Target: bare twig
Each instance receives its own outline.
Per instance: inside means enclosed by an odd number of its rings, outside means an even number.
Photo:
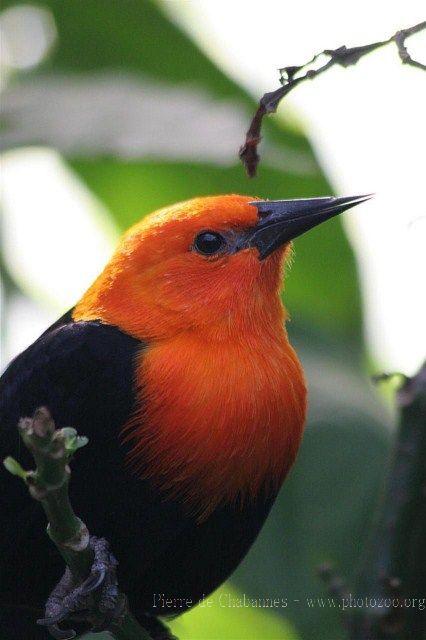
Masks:
[[[75,452],[87,443],[87,438],[78,436],[74,428],[56,429],[54,422],[46,408],[38,408],[32,418],[22,418],[19,423],[19,432],[24,443],[34,457],[37,468],[33,471],[25,471],[17,461],[10,457],[3,460],[7,470],[23,479],[26,483],[32,497],[40,502],[46,514],[48,522],[48,534],[69,567],[70,575],[74,585],[81,584],[89,575],[94,559],[94,553],[89,543],[90,537],[86,526],[74,513],[69,499],[68,488],[71,473],[69,463]],[[124,594],[118,594],[121,605],[119,620],[111,623],[110,630],[117,640],[150,640],[150,636],[127,610],[127,602]],[[56,637],[72,638],[76,634],[72,631],[65,632],[53,626],[48,629]]]
[[[361,46],[348,48],[344,45],[336,49],[327,49],[316,55],[308,62],[299,66],[288,66],[280,69],[280,81],[282,86],[274,91],[266,93],[261,99],[257,110],[247,132],[245,141],[238,152],[249,177],[255,177],[260,157],[256,150],[261,140],[261,129],[264,116],[275,112],[281,100],[297,86],[307,80],[311,80],[336,65],[346,67],[357,64],[361,58],[375,50],[393,42],[397,48],[398,54],[402,62],[426,71],[426,65],[414,60],[407,51],[405,40],[412,35],[426,29],[426,21],[408,28],[401,30],[386,40]],[[316,68],[312,66],[323,56],[329,59],[321,66]]]

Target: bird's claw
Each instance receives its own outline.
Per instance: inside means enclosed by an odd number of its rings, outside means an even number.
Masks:
[[[119,592],[116,573],[117,561],[109,550],[108,542],[104,539],[92,536],[90,540],[90,546],[94,554],[94,560],[89,577],[82,584],[76,584],[68,566],[63,576],[48,598],[45,609],[45,617],[37,621],[39,625],[46,626],[50,634],[57,640],[70,640],[76,637],[76,632],[72,629],[61,629],[58,625],[65,621],[79,621],[90,625],[90,630],[96,632],[107,630],[111,623],[121,617],[126,605],[125,600]]]
[[[87,595],[98,589],[104,580],[106,575],[106,569],[101,570],[103,571],[93,572],[91,574],[81,586],[81,592],[83,596]]]

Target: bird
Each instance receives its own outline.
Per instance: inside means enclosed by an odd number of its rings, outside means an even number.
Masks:
[[[306,381],[300,361],[287,336],[286,325],[287,313],[280,294],[293,240],[321,223],[366,200],[368,196],[303,198],[290,200],[263,200],[239,194],[200,197],[168,206],[143,218],[124,234],[108,264],[78,302],[8,366],[0,381],[0,457],[12,455],[31,468],[31,456],[20,444],[17,425],[20,418],[32,415],[40,407],[47,407],[57,426],[74,426],[90,443],[74,458],[70,495],[74,509],[94,536],[107,540],[118,563],[118,584],[129,600],[130,611],[158,638],[169,637],[160,620],[186,612],[225,581],[244,558],[262,528],[282,484],[296,458],[304,429],[307,401]],[[0,636],[10,640],[48,638],[46,628],[35,624],[51,591],[63,574],[63,562],[46,534],[43,512],[21,484],[3,470],[0,474],[1,527],[0,536]]]

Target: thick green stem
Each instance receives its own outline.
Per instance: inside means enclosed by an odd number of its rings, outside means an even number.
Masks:
[[[423,640],[426,636],[426,616],[423,610],[426,594],[426,396],[426,363],[416,376],[406,380],[397,393],[397,402],[400,414],[399,425],[385,491],[378,521],[360,577],[358,588],[359,596],[366,595],[379,601],[393,603],[389,606],[366,610],[355,622],[353,638],[360,640]]]
[[[82,582],[89,574],[94,559],[93,552],[89,546],[89,532],[85,524],[76,516],[70,503],[68,490],[71,473],[69,463],[74,453],[87,443],[87,438],[79,437],[74,429],[68,428],[57,430],[47,409],[39,408],[32,418],[22,418],[19,423],[19,432],[25,445],[33,455],[36,465],[35,471],[26,471],[12,458],[6,458],[4,464],[11,473],[20,477],[27,483],[31,496],[40,502],[46,514],[48,522],[47,532],[68,566],[77,584]],[[126,610],[118,622],[113,623],[111,630],[116,640],[151,640],[150,635],[142,628],[134,617]]]
[[[332,591],[335,584],[334,592],[348,604],[343,619],[350,640],[423,640],[426,636],[426,618],[424,610],[426,593],[426,390],[426,363],[416,376],[410,379],[404,378],[404,383],[397,393],[397,402],[399,410],[399,424],[382,501],[354,593],[354,602],[364,602],[363,607],[351,609],[348,589],[328,567],[320,573]]]
[[[79,439],[74,429],[56,430],[54,423],[46,409],[42,408],[36,411],[32,419],[24,418],[19,422],[19,430],[24,443],[33,455],[36,465],[36,470],[25,475],[32,496],[40,502],[46,514],[48,522],[48,535],[56,546],[73,574],[76,582],[83,580],[88,574],[93,561],[93,553],[89,546],[89,533],[85,525],[75,514],[69,500],[68,487],[71,474],[69,466],[69,461],[76,450],[87,443],[87,439]]]

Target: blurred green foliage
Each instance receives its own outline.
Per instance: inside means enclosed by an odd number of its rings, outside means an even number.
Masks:
[[[83,74],[110,71],[120,74],[134,73],[145,79],[205,91],[211,101],[211,109],[220,108],[224,100],[233,100],[247,112],[247,125],[255,107],[254,103],[241,88],[229,79],[174,25],[163,15],[157,6],[146,0],[128,2],[93,0],[89,3],[79,0],[68,2],[47,0],[36,3],[52,11],[58,33],[57,43],[49,57],[33,74]],[[278,198],[327,195],[331,191],[319,168],[304,175],[271,168],[266,155],[258,179],[251,181],[247,179],[238,160],[236,146],[233,166],[213,165],[200,162],[190,164],[165,158],[163,163],[149,160],[126,162],[117,158],[76,158],[71,164],[110,209],[122,228],[127,226],[155,208],[197,195],[236,192],[267,198]],[[325,329],[340,333],[346,338],[359,340],[360,308],[354,261],[338,220],[332,220],[297,242],[298,259],[293,268],[286,299],[292,314],[308,318]],[[265,125],[265,140],[271,139],[274,145],[285,157],[289,151],[300,154],[301,160],[308,153],[314,168],[315,162],[306,137],[272,119]],[[339,261],[339,279],[334,278],[336,261]],[[6,0],[4,6],[20,4]],[[220,136],[222,131],[216,131],[212,137]],[[173,104],[169,105],[173,119]],[[241,128],[241,143],[245,135]],[[334,290],[330,296],[331,281]],[[211,138],[206,135],[206,145]]]
[[[316,575],[316,567],[326,559],[335,563],[346,577],[354,573],[358,564],[380,486],[387,457],[389,437],[371,391],[363,384],[360,369],[362,357],[360,300],[354,259],[339,220],[332,220],[296,242],[296,259],[286,283],[285,301],[294,319],[288,329],[302,356],[311,386],[310,420],[299,459],[257,543],[232,579],[240,592],[255,597],[284,597],[289,599],[289,607],[273,610],[220,608],[197,609],[173,623],[182,640],[236,640],[288,638],[339,640],[342,636],[338,609],[307,606],[306,599],[326,595]],[[163,13],[159,6],[145,0],[72,0],[39,0],[36,4],[50,10],[56,23],[57,41],[47,61],[30,73],[34,82],[44,74],[79,75],[109,71],[118,75],[132,73],[143,79],[204,91],[214,111],[225,101],[234,101],[247,115],[247,126],[256,103],[218,68]],[[249,182],[237,158],[228,163],[180,158],[178,151],[171,157],[126,159],[114,154],[103,155],[87,152],[66,158],[70,166],[105,205],[121,230],[157,207],[197,195],[237,192],[275,199],[330,194],[330,188],[315,159],[305,136],[289,128],[277,117],[266,122],[262,162],[258,178]],[[310,170],[296,172],[284,163],[289,151],[304,163],[307,157]],[[270,164],[266,149],[269,142],[283,159],[279,166]],[[237,593],[234,586],[224,585],[223,591]],[[15,84],[25,80],[25,73],[14,77]],[[3,1],[3,8],[18,4],[10,0]],[[173,102],[169,106],[173,118]],[[212,137],[223,135],[219,130]]]
[[[258,640],[262,638],[267,638],[271,640],[298,640],[298,636],[290,624],[286,622],[277,613],[278,608],[273,607],[271,601],[266,602],[267,606],[263,608],[252,607],[247,606],[248,598],[244,599],[244,593],[227,584],[216,591],[199,606],[172,623],[171,627],[173,632],[182,640],[235,640]]]

